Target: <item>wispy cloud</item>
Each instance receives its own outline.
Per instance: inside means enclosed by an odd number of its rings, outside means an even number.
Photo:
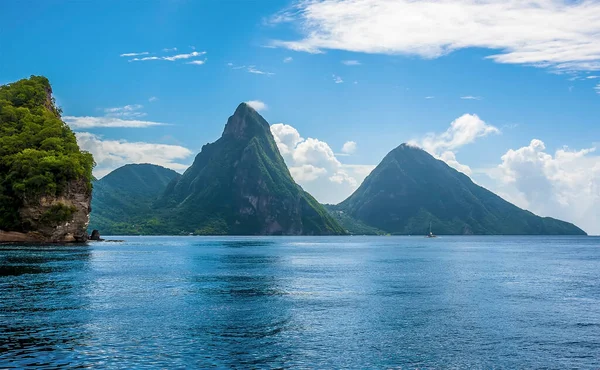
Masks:
[[[339,84],[344,82],[342,78],[341,77],[334,74],[332,75],[334,83]]]
[[[255,66],[248,66],[246,70],[250,73],[264,75],[274,75],[274,73],[268,72],[255,68]]]
[[[165,48],[161,50],[164,52],[173,52],[179,50],[175,47],[173,48]]]
[[[588,79],[593,79],[600,78],[600,76],[594,75],[592,75],[590,76],[585,77]]]
[[[484,98],[477,96],[473,96],[467,95],[469,96],[461,96],[460,99],[467,100],[481,100]]]
[[[129,120],[108,116],[101,117],[83,116],[64,116],[63,119],[71,128],[76,129],[105,128],[114,128],[118,127],[123,128],[142,128],[156,126],[167,125],[164,123],[139,120]]]
[[[600,83],[598,84],[594,87],[594,88],[599,95],[600,93]]]
[[[144,61],[156,60],[175,61],[179,60],[188,59],[204,55],[207,53],[205,51],[201,52],[194,51],[190,53],[178,54],[170,56],[154,56],[139,58],[134,58],[129,60],[129,62]]]
[[[426,96],[425,99],[433,99],[436,97],[432,96]]]
[[[139,104],[134,104],[132,105],[126,105],[122,107],[105,108],[104,111],[106,116],[115,117],[127,117],[131,118],[136,117],[141,117],[147,114],[139,111],[144,107]]]
[[[333,0],[305,1],[299,0],[286,11],[279,13],[272,19],[273,23],[290,22],[299,23],[297,28],[302,34],[297,39],[272,41],[270,45],[303,52],[318,53],[331,49],[365,53],[414,55],[426,58],[438,58],[458,50],[468,48],[487,48],[491,54],[487,58],[498,63],[518,64],[563,71],[581,71],[600,70],[600,2],[589,0],[578,1],[566,0],[509,1],[493,0],[454,0],[432,1],[396,0]]]
[[[246,101],[246,105],[247,104],[257,111],[263,111],[268,109],[268,108],[267,104],[259,100],[249,100],[251,101]]]
[[[186,64],[198,65],[202,65],[206,63],[206,59],[202,60],[198,60],[187,62]]]
[[[285,57],[283,60],[284,63],[289,63],[293,61],[293,58],[291,57]]]
[[[343,60],[341,63],[348,66],[356,66],[361,65],[361,62],[360,62],[356,60]]]
[[[120,54],[120,57],[127,57],[140,56],[147,55],[150,53],[148,52],[141,52],[139,53],[128,53]]]
[[[153,102],[159,100],[156,96],[153,96],[148,99],[149,102]]]

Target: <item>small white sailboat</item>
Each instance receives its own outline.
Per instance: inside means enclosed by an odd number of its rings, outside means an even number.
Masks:
[[[425,236],[428,238],[436,238],[437,236],[432,233],[431,222],[430,223],[429,233]]]

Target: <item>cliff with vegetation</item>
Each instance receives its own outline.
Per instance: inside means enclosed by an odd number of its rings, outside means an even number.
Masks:
[[[92,188],[91,181],[94,162],[90,153],[80,151],[74,134],[61,119],[61,112],[53,99],[51,86],[47,78],[39,76],[0,86],[0,242],[83,242],[87,240],[87,228],[89,217]]]

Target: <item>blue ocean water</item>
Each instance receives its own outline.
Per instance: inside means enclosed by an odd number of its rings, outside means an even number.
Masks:
[[[58,366],[104,368],[456,368],[600,368],[600,238],[588,237],[417,237],[123,237],[124,243],[93,243],[88,246],[0,246],[0,368],[54,368]]]

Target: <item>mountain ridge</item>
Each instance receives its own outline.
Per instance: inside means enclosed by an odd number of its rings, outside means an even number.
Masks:
[[[442,234],[467,235],[471,234],[532,235],[536,234],[545,235],[550,234],[585,235],[584,231],[570,223],[547,217],[539,217],[528,211],[519,208],[486,189],[476,184],[466,175],[452,168],[420,148],[404,143],[389,152],[353,194],[331,209],[344,212],[367,225],[390,233],[401,234],[425,234],[428,230],[429,221],[433,223],[435,233]]]

